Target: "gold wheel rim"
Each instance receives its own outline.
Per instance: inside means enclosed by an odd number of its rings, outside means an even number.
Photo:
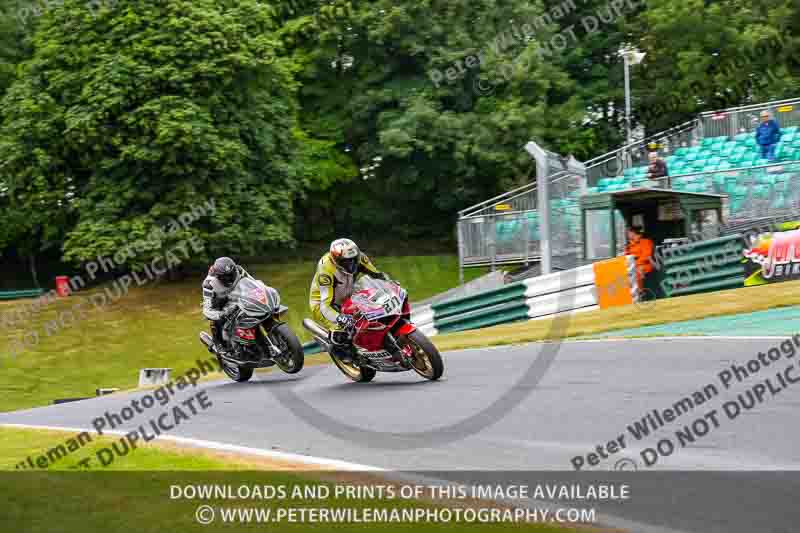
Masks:
[[[361,369],[355,366],[356,365],[346,363],[337,356],[333,355],[334,358],[338,366],[349,376],[355,379],[361,378],[362,374]]]
[[[431,379],[434,374],[434,370],[428,354],[418,345],[410,339],[407,339],[407,345],[411,347],[414,351],[412,366],[416,372],[426,378]],[[422,367],[418,364],[422,362]]]

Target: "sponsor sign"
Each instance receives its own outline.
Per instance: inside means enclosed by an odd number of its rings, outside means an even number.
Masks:
[[[800,279],[800,221],[796,221],[782,224],[778,232],[759,234],[752,247],[743,250],[746,275],[745,286],[752,286]]]

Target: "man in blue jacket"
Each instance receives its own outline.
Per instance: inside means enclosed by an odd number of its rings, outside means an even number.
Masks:
[[[780,139],[781,135],[780,127],[776,121],[772,119],[767,111],[763,111],[761,115],[761,122],[756,131],[756,141],[761,149],[761,155],[762,159],[775,160],[775,148]]]

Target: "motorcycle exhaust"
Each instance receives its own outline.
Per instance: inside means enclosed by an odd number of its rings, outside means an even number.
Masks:
[[[200,341],[207,347],[209,351],[218,357],[224,362],[238,366],[252,364],[252,361],[241,361],[229,355],[220,353],[214,344],[213,339],[207,332],[200,332]]]
[[[329,332],[311,319],[304,319],[302,323],[304,328],[317,338],[317,341],[326,346],[328,345]]]

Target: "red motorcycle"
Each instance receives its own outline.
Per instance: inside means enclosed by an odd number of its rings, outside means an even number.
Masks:
[[[340,312],[353,316],[356,321],[351,346],[331,346],[328,330],[310,319],[304,319],[303,326],[313,335],[324,351],[328,352],[336,366],[350,379],[357,382],[370,382],[378,372],[401,372],[413,370],[428,380],[437,380],[442,376],[444,369],[442,357],[434,345],[410,320],[411,311],[406,291],[396,283],[363,276],[355,283],[352,296],[343,302]],[[343,356],[342,352],[349,353],[350,357]]]

